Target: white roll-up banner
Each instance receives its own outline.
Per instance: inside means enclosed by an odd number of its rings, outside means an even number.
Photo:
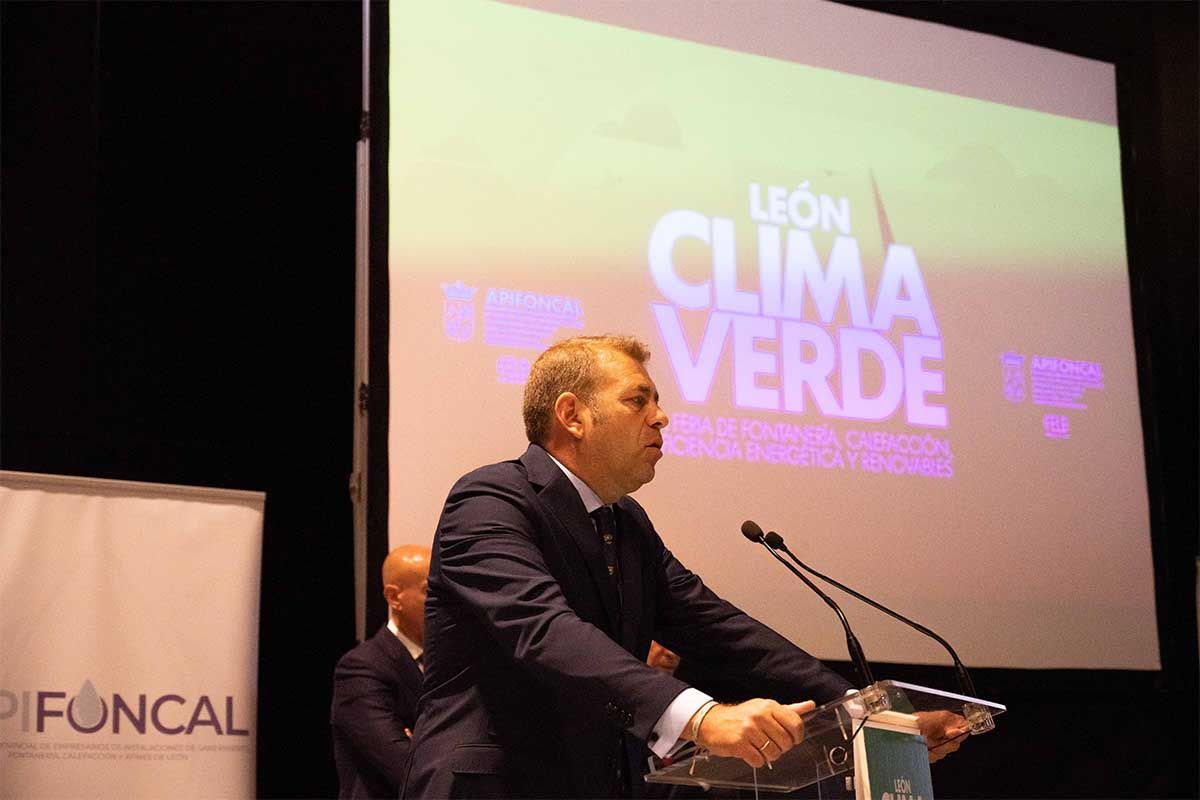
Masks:
[[[5,472],[0,472],[0,798],[248,798],[254,795],[259,596],[264,495],[260,493]]]

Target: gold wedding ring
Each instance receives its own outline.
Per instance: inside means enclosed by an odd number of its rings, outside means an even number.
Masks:
[[[769,739],[760,746],[756,746],[756,750],[758,750],[763,757],[765,762],[765,766],[770,770],[773,770],[773,765],[766,759],[765,750],[768,746],[775,743]]]

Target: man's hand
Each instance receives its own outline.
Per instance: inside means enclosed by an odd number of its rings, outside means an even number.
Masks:
[[[916,712],[920,733],[926,738],[930,763],[934,763],[960,748],[964,736],[971,730],[966,719],[959,715],[948,711],[936,711],[932,712]]]
[[[738,757],[753,768],[762,767],[778,758],[804,739],[804,725],[800,715],[816,708],[814,701],[785,705],[766,699],[754,699],[735,705],[715,705],[703,716],[696,743],[716,755]],[[684,730],[691,731],[691,721]]]

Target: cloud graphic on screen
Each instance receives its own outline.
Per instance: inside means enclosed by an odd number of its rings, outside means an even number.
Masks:
[[[679,123],[671,109],[660,101],[643,101],[629,108],[622,119],[618,121],[611,120],[600,122],[595,131],[598,136],[672,149],[683,149],[682,132]]]
[[[982,144],[972,144],[960,148],[948,159],[934,165],[926,174],[927,178],[958,183],[975,183],[979,181],[1007,181],[1012,179],[1016,172],[1012,164],[994,146]]]
[[[1021,173],[995,146],[976,143],[959,148],[950,158],[933,165],[925,174],[928,179],[945,183],[975,195],[979,194],[980,187],[1010,187],[1010,191],[1018,193],[1030,207],[1052,210],[1060,203],[1070,202],[1070,196],[1057,181],[1042,173]]]

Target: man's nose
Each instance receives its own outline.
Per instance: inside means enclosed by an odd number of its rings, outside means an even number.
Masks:
[[[669,424],[669,417],[663,408],[657,406],[655,415],[650,426],[656,429],[661,429],[667,427]]]

